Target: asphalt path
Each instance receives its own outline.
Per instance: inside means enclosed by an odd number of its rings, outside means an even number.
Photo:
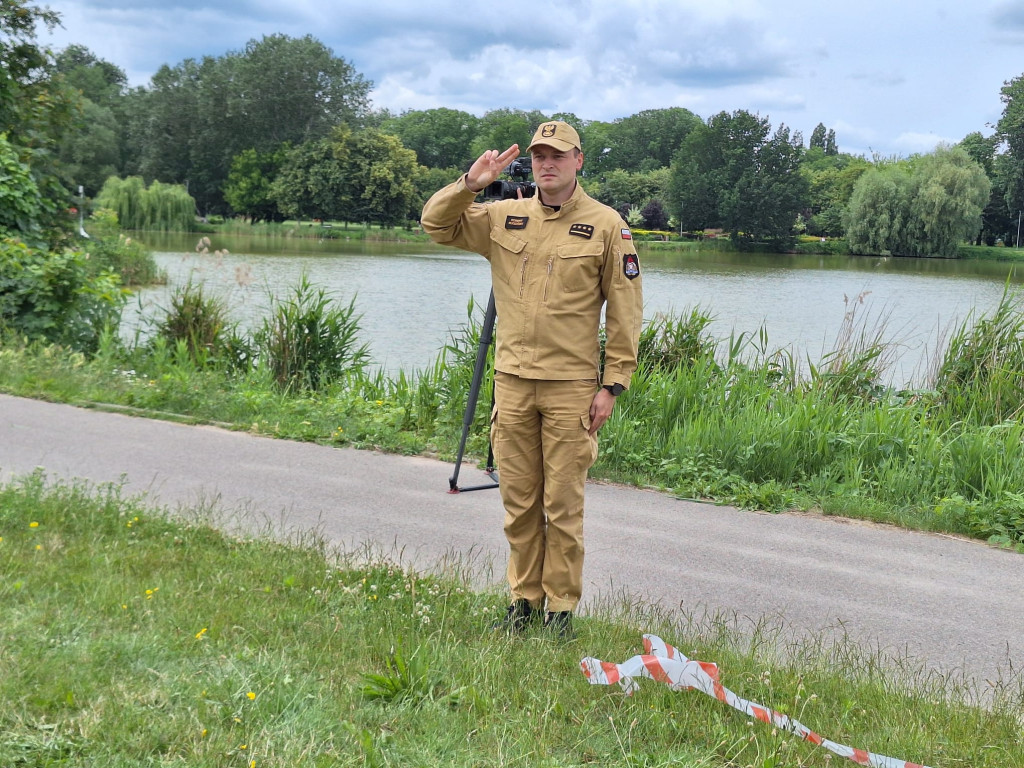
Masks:
[[[795,637],[847,637],[892,660],[977,682],[1018,679],[1024,660],[1024,556],[955,537],[904,531],[886,526],[801,514],[765,514],[679,500],[661,493],[592,482],[587,487],[585,587],[583,610],[637,600],[683,617],[713,617],[733,623],[741,632],[766,622]],[[80,478],[95,483],[121,483],[129,494],[144,494],[151,504],[172,509],[212,506],[224,524],[287,535],[312,530],[345,550],[373,549],[414,568],[431,569],[450,562],[470,571],[479,585],[502,583],[507,549],[500,529],[503,515],[497,490],[448,494],[452,466],[434,460],[272,439],[206,426],[194,426],[0,395],[0,478],[6,479],[42,468],[50,478]],[[467,465],[459,475],[463,487],[487,481],[477,469]]]

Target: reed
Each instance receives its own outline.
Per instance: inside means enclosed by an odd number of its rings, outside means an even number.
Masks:
[[[300,391],[319,391],[351,374],[357,374],[364,369],[369,359],[368,347],[358,341],[359,321],[353,296],[348,305],[337,305],[326,289],[315,287],[304,274],[291,294],[274,300],[269,315],[254,336],[261,363],[271,371],[274,380],[281,389],[296,389]]]

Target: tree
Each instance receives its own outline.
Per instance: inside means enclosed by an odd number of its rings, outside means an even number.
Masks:
[[[973,161],[962,148],[939,147],[934,153],[879,167],[865,173],[857,183],[845,217],[849,247],[855,253],[888,255],[956,257],[959,244],[975,237],[980,225],[982,211],[989,198],[991,185],[982,167]]]
[[[719,227],[728,230],[736,243],[770,242],[779,245],[791,238],[797,213],[807,204],[807,182],[798,172],[803,142],[782,125],[769,140],[769,121],[742,110],[730,114],[723,112],[716,115],[690,133],[674,159],[671,171],[670,206],[684,229],[698,230]]]
[[[279,34],[250,41],[243,52],[233,52],[219,58],[206,57],[200,62],[189,59],[173,67],[162,67],[153,78],[151,86],[144,95],[132,99],[133,107],[145,115],[143,121],[133,117],[133,125],[144,127],[138,145],[145,147],[139,166],[144,176],[186,185],[203,212],[225,212],[229,209],[222,193],[235,156],[247,149],[270,153],[286,141],[295,146],[327,137],[334,126],[343,123],[358,125],[368,111],[369,83],[343,58],[335,57],[330,49],[310,36],[296,39]]]
[[[472,155],[474,159],[489,149],[503,150],[513,144],[518,144],[522,153],[525,153],[534,132],[539,125],[548,119],[541,113],[536,111],[530,112],[504,108],[487,112],[480,120],[477,137],[472,146]]]
[[[800,166],[800,172],[807,182],[809,191],[807,206],[801,212],[807,224],[807,233],[816,236],[842,237],[845,232],[842,221],[844,211],[853,192],[854,185],[861,174],[871,167],[869,162],[863,158],[846,154],[826,155],[824,147],[817,146],[805,151]]]
[[[307,142],[291,150],[287,155],[281,169],[271,187],[271,193],[283,215],[297,219],[350,220],[351,202],[342,167],[343,157],[338,156],[339,151],[344,151],[347,146],[348,126],[341,126],[335,131],[344,135],[337,140],[325,139]]]
[[[812,150],[816,149],[820,149],[825,156],[833,156],[838,154],[838,148],[836,142],[835,130],[830,129],[826,130],[825,126],[820,122],[812,132],[808,148]]]
[[[127,229],[189,232],[195,220],[195,202],[182,186],[164,184],[155,180],[147,187],[140,177],[123,178],[111,177],[105,183],[96,200],[97,207],[110,209],[116,213],[120,226]]]
[[[1005,83],[1000,92],[1004,107],[1002,115],[996,126],[999,139],[1006,144],[1008,160],[1002,167],[1007,207],[1011,210],[1019,210],[1024,207],[1024,74]]]
[[[17,235],[40,244],[54,244],[63,237],[61,226],[63,212],[69,203],[70,195],[61,181],[57,159],[57,149],[70,127],[76,100],[75,94],[53,77],[53,62],[47,51],[35,44],[37,24],[52,30],[59,22],[59,16],[51,11],[30,6],[25,0],[3,0],[0,10],[0,133],[6,144],[3,154],[5,164],[17,164],[20,179],[22,170],[26,172],[37,197],[31,206],[31,216],[26,217],[23,209],[17,219]],[[23,179],[16,185],[24,188]]]
[[[419,214],[426,200],[437,191],[455,180],[464,171],[460,168],[431,168],[419,164],[414,181],[417,196],[414,206],[416,215],[412,218],[419,218]]]
[[[997,148],[1000,141],[998,133],[985,137],[979,132],[971,132],[957,146],[964,150],[972,160],[982,167],[991,183],[991,191],[989,200],[982,214],[982,221],[974,244],[980,245],[984,242],[993,246],[998,238],[1004,238],[1009,231],[1010,212],[1006,201],[1006,181],[1003,176],[1003,170],[1006,166],[1003,156],[997,156]]]
[[[112,110],[101,106],[88,99],[83,99],[80,116],[74,123],[80,128],[61,144],[59,154],[62,176],[71,187],[82,186],[87,196],[95,196],[107,178],[118,175],[121,164],[119,136],[122,128]]]
[[[824,153],[827,133],[826,128],[823,123],[818,123],[812,132],[810,138],[808,148],[812,150],[819,149]]]
[[[224,191],[225,199],[234,211],[249,217],[252,222],[267,221],[282,221],[284,218],[272,193],[273,183],[285,161],[290,145],[284,144],[272,152],[259,152],[253,149],[244,150],[233,159]]]
[[[374,129],[353,132],[346,126],[339,126],[329,139],[303,144],[290,152],[273,186],[273,194],[285,216],[338,220],[346,222],[373,222],[389,227],[416,217],[421,199],[415,183],[421,172],[414,152],[404,147],[397,138]]]
[[[668,225],[668,216],[660,200],[656,199],[652,199],[641,211],[643,219],[644,227],[651,230],[665,230]]]
[[[384,121],[381,129],[398,137],[404,146],[416,152],[418,163],[431,168],[454,168],[467,169],[477,157],[471,151],[478,131],[479,119],[470,113],[446,108],[439,108],[422,111],[408,111],[397,117]]]
[[[143,148],[138,160],[140,174],[146,178],[188,184],[192,169],[190,153],[197,117],[197,97],[200,86],[199,64],[190,58],[172,67],[165,65],[160,67],[151,79],[149,88],[138,92],[133,98],[137,111],[136,118],[142,125],[142,134],[138,137]]]
[[[787,245],[793,238],[793,228],[798,213],[805,205],[808,193],[806,181],[798,172],[802,150],[802,139],[792,135],[786,126],[780,125],[770,140],[755,145],[752,162],[740,175],[739,181],[729,190],[725,190],[720,202],[723,224],[734,240],[742,244],[768,243],[777,248]]]
[[[981,214],[989,200],[991,184],[982,167],[972,160],[962,148],[939,147],[935,152],[920,159],[913,170],[916,183],[910,210],[911,229],[908,250],[911,255],[933,255],[951,258],[956,256],[960,244],[974,239],[981,226]]]
[[[417,172],[416,154],[403,146],[396,137],[371,129],[350,135],[346,161],[342,166],[348,187],[348,197],[352,202],[351,220],[373,222],[389,228],[417,217],[419,212],[413,209],[419,200],[415,183]]]
[[[127,89],[128,81],[125,72],[114,64],[98,58],[87,47],[73,44],[57,53],[54,60],[54,70],[61,75],[69,86],[79,91],[82,96],[98,106],[113,109],[119,105],[120,99]]]
[[[669,166],[673,156],[690,132],[703,123],[698,116],[682,107],[646,110],[616,121],[611,126],[608,159],[612,167],[633,171],[647,171]]]
[[[294,38],[277,34],[249,41],[241,54],[229,54],[224,60],[235,59],[231,74],[235,80],[227,85],[227,116],[234,129],[244,132],[245,142],[242,148],[270,150],[288,141],[294,145],[327,136],[332,127],[340,123],[357,126],[368,111],[368,95],[371,85],[348,61],[333,54],[332,50],[310,35]]]

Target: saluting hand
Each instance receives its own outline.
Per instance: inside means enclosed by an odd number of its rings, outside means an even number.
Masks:
[[[481,191],[498,178],[502,172],[519,154],[519,144],[514,144],[500,154],[495,150],[489,150],[483,153],[472,165],[466,176],[466,184],[469,189],[477,192]]]

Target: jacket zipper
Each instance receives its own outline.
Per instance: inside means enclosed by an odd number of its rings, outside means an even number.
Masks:
[[[525,281],[526,269],[528,260],[528,256],[524,256],[522,260],[521,281],[520,287],[519,298],[523,298],[524,293],[525,289]]]
[[[546,271],[547,275],[544,286],[543,297],[542,301],[546,304],[548,293],[548,286],[550,282],[551,277],[553,268],[553,257],[547,261]]]

